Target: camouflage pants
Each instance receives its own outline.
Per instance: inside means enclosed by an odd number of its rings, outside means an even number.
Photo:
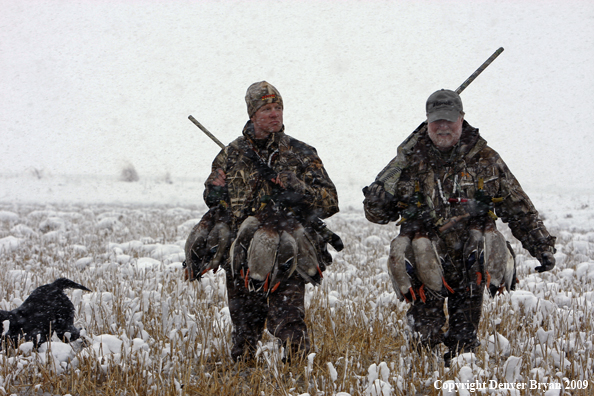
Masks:
[[[473,349],[480,344],[477,336],[482,310],[484,283],[480,285],[470,284],[467,277],[462,274],[463,271],[460,267],[450,273],[445,273],[446,280],[455,293],[447,292],[447,309],[449,317],[447,330],[444,334],[442,329],[446,323],[446,317],[444,309],[446,298],[432,293],[427,295],[426,303],[419,299],[415,300],[407,312],[407,319],[409,326],[417,335],[418,339],[422,346],[432,348],[443,342],[449,349],[453,356],[462,349]]]
[[[286,351],[287,357],[308,354],[310,344],[307,329],[304,319],[305,315],[304,299],[305,293],[305,283],[296,273],[291,277],[267,298],[263,293],[248,292],[241,277],[233,278],[228,270],[226,279],[227,287],[228,301],[233,328],[232,340],[233,344],[231,353],[234,360],[238,360],[247,353],[247,358],[253,357],[265,326],[270,333],[279,338]]]

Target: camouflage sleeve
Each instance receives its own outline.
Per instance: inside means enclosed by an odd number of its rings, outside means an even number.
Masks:
[[[410,158],[413,153],[423,131],[426,127],[426,122],[422,122],[397,148],[397,154],[376,177],[375,182],[363,190],[365,197],[363,202],[366,219],[377,224],[386,224],[392,221],[398,220],[400,216],[399,210],[395,206],[395,202],[394,197],[397,196],[397,187],[403,172],[410,164]]]
[[[326,218],[331,216],[339,211],[337,191],[334,185],[326,171],[321,160],[318,156],[314,148],[303,160],[303,173],[298,176],[299,182],[294,187],[296,191],[304,195],[306,203],[317,216],[321,218]]]
[[[415,146],[419,140],[422,131],[426,126],[426,122],[423,122],[420,126],[407,137],[397,148],[397,154],[380,173],[376,176],[376,182],[382,183],[386,192],[387,192],[395,196],[398,183],[402,172],[409,164],[410,157],[412,154]]]
[[[225,170],[228,157],[228,151],[230,150],[230,146],[225,147],[227,148],[221,150],[214,160],[211,167],[211,172],[206,181],[205,182],[205,189],[203,195],[204,200],[207,205],[213,201],[209,198],[213,192],[213,187],[212,183],[218,174],[218,169],[222,169]]]
[[[500,173],[500,193],[504,200],[495,207],[496,213],[504,222],[508,224],[514,236],[521,242],[523,247],[535,258],[540,259],[542,253],[547,252],[555,253],[554,245],[556,238],[550,235],[533,204],[505,163],[498,156],[497,163]]]
[[[371,222],[379,224],[385,224],[399,219],[399,213],[396,207],[394,197],[385,190],[383,183],[376,181],[369,186],[364,188],[363,191],[365,198],[363,202],[365,217]]]

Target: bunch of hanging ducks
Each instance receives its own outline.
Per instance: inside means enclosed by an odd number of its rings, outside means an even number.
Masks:
[[[246,288],[251,291],[270,293],[274,292],[282,282],[290,277],[296,271],[305,281],[316,285],[320,283],[323,276],[315,244],[310,234],[293,213],[269,200],[256,215],[247,217],[240,226],[235,237],[229,226],[230,220],[227,209],[220,205],[208,211],[190,233],[185,246],[185,279],[192,281],[200,278],[210,270],[217,271],[221,264],[230,259],[230,269],[233,277],[239,276],[244,279]]]
[[[496,229],[495,222],[486,220],[482,225],[478,224],[471,226],[468,239],[464,247],[464,256],[470,280],[479,286],[483,280],[483,273],[486,277],[485,282],[492,297],[506,290],[511,290],[515,289],[516,278],[515,257],[510,244],[506,240],[504,236]]]
[[[231,269],[233,277],[240,276],[245,280],[245,286],[251,291],[262,291],[266,293],[273,293],[282,282],[289,278],[296,271],[305,281],[316,285],[320,283],[323,276],[314,242],[310,234],[301,223],[290,211],[282,210],[273,203],[270,203],[256,215],[246,218],[241,225],[230,249],[231,259]]]
[[[425,303],[428,292],[442,297],[455,291],[446,283],[443,267],[446,263],[445,259],[438,249],[438,236],[434,233],[430,236],[429,227],[422,215],[422,198],[417,186],[414,197],[404,210],[400,222],[401,227],[399,235],[392,240],[387,266],[394,289],[400,300],[412,301],[419,298]],[[469,224],[469,236],[465,244],[463,254],[470,282],[480,286],[484,280],[492,296],[505,289],[513,290],[515,283],[515,257],[510,245],[496,228],[494,220],[496,217],[492,210],[492,202],[496,202],[500,199],[484,196],[480,187],[474,202],[468,199],[450,201],[454,202],[475,204],[479,200],[490,202],[481,215],[472,217],[469,213],[452,219],[438,230],[443,234],[456,223],[471,216]]]
[[[229,247],[233,239],[233,233],[228,225],[230,221],[230,215],[225,205],[221,204],[210,209],[192,229],[186,241],[185,248],[185,259],[184,263],[185,273],[185,280],[193,281],[200,278],[211,269],[216,273],[219,268],[228,258]]]

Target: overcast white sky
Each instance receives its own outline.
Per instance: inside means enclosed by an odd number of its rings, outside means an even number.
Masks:
[[[118,174],[123,163],[131,162],[141,175],[205,178],[218,148],[186,118],[191,114],[226,144],[238,136],[247,118],[244,96],[249,84],[266,79],[280,90],[285,103],[285,124],[287,133],[316,147],[330,175],[338,184],[367,185],[394,155],[396,147],[424,118],[425,99],[439,88],[456,89],[496,48],[505,47],[503,54],[462,94],[467,118],[501,155],[524,186],[533,190],[544,186],[590,190],[594,187],[594,124],[591,120],[594,103],[594,2],[573,0],[399,1],[62,1],[0,0],[0,173],[20,173],[35,168],[54,174]]]

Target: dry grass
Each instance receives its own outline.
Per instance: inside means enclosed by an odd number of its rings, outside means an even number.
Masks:
[[[6,206],[0,208],[18,213],[20,223],[35,232],[27,237],[23,232],[19,247],[1,253],[0,309],[14,309],[36,287],[63,275],[90,288],[94,293],[69,292],[77,310],[77,325],[85,328],[89,346],[77,345],[69,362],[60,363],[51,357],[52,350],[64,345],[55,341],[46,353],[33,353],[25,349],[0,354],[0,394],[145,395],[300,395],[333,395],[340,392],[356,395],[373,394],[368,378],[370,366],[384,363],[393,395],[442,395],[432,382],[459,379],[459,366],[445,369],[441,357],[425,353],[417,354],[409,341],[405,314],[408,307],[395,299],[385,266],[389,241],[396,233],[395,227],[370,225],[356,213],[344,213],[328,222],[342,236],[346,246],[326,273],[322,286],[307,288],[306,317],[312,341],[312,359],[283,364],[275,340],[266,332],[256,361],[234,364],[229,357],[231,325],[227,309],[223,274],[207,275],[202,282],[184,283],[175,254],[155,255],[157,250],[173,246],[182,247],[187,231],[181,224],[202,214],[201,210],[158,207],[75,206],[41,207],[34,205]],[[483,343],[472,366],[476,377],[484,380],[504,378],[503,368],[508,356],[487,353],[486,340],[496,332],[509,339],[512,356],[522,357],[521,377],[524,382],[534,378],[544,382],[589,378],[593,373],[593,319],[591,303],[574,298],[591,290],[593,281],[565,283],[553,274],[545,274],[541,279],[552,281],[548,288],[531,291],[546,303],[556,295],[554,281],[573,294],[565,309],[537,310],[531,313],[521,307],[513,308],[509,294],[486,300],[479,334]],[[108,351],[109,343],[100,344],[98,336],[111,336],[123,344],[119,351]],[[515,248],[519,253],[521,279],[532,275],[525,264],[527,257],[516,242]],[[138,259],[152,255],[161,264],[142,270]],[[15,223],[1,222],[0,238],[15,234]],[[584,258],[568,251],[565,267],[572,268]],[[554,337],[542,344],[535,334],[552,331]],[[53,229],[44,220],[63,219]],[[594,389],[591,384],[589,389],[570,394],[586,395]],[[568,365],[556,366],[559,354]],[[112,225],[107,228],[105,218],[113,219]],[[527,283],[519,286],[529,289],[535,285]]]

